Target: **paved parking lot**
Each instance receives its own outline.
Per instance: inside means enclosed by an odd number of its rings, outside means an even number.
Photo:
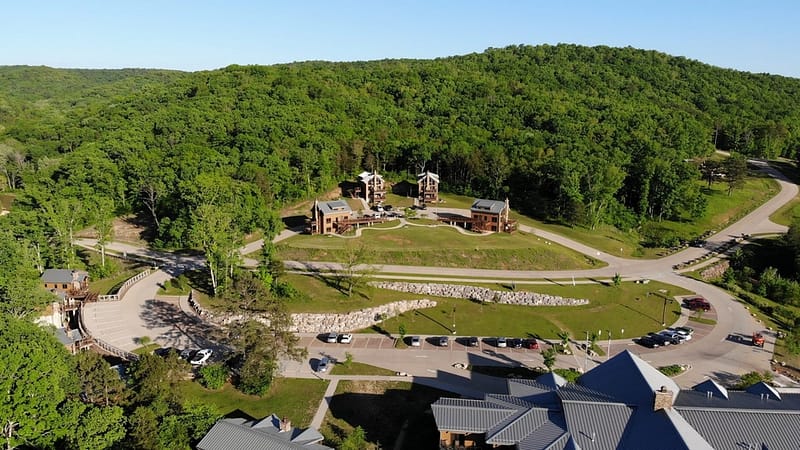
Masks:
[[[468,346],[468,337],[458,336],[454,337],[448,336],[448,346],[438,346],[440,336],[421,336],[420,347],[410,347],[410,336],[406,336],[405,340],[409,350],[443,351],[474,351],[479,352],[488,351],[501,354],[526,353],[540,353],[539,349],[517,348],[506,347],[504,348],[496,347],[494,338],[479,338],[478,346]],[[300,346],[304,346],[312,350],[327,350],[352,348],[356,349],[395,349],[395,338],[382,335],[369,335],[365,334],[353,335],[352,342],[348,344],[338,343],[329,343],[325,341],[325,334],[317,336],[302,336],[300,342]],[[540,342],[540,346],[545,343]]]

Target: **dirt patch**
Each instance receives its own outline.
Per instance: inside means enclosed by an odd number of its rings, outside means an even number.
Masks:
[[[146,238],[149,232],[148,228],[143,224],[141,220],[134,216],[123,216],[115,219],[113,223],[114,235],[114,239],[121,241],[145,244]]]
[[[309,215],[315,200],[326,201],[342,198],[342,188],[337,187],[337,188],[331,190],[318,196],[313,200],[303,201],[286,207],[280,210],[280,214],[281,218],[300,215]]]
[[[409,246],[413,243],[410,240],[401,238],[390,234],[383,234],[374,237],[375,240],[380,241],[386,241],[391,242],[396,244],[400,247],[405,246]]]

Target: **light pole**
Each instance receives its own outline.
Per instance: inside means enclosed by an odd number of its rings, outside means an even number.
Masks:
[[[670,303],[673,301],[670,299],[665,295],[664,297],[663,295],[664,302],[662,312],[662,327],[666,325],[665,317],[666,307],[668,302]]]
[[[452,318],[453,324],[453,329],[452,334],[455,335],[456,333],[456,322],[455,320],[456,308],[454,305],[453,308]]]
[[[607,330],[608,336],[608,348],[606,361],[608,361],[611,351],[611,342],[612,334],[610,330]]]
[[[587,368],[589,347],[589,332],[585,330],[586,336],[586,345],[584,363],[583,367],[583,371],[585,374]]]

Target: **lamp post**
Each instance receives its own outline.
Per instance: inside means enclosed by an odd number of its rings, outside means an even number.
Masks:
[[[666,325],[665,317],[666,307],[668,302],[670,303],[673,301],[670,299],[665,295],[663,298],[664,300],[662,312],[662,327]]]
[[[452,320],[453,324],[453,329],[452,334],[455,335],[456,333],[456,321],[455,316],[456,312],[456,308],[457,307],[453,306]]]
[[[608,346],[606,362],[609,359],[611,351],[611,342],[612,334],[610,330],[607,330],[608,336]]]
[[[589,332],[585,330],[586,336],[586,345],[584,363],[583,367],[583,371],[585,374],[587,367],[588,359],[588,355],[590,346],[589,337]]]

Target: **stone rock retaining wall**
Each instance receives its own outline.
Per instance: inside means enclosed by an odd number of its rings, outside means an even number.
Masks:
[[[486,302],[495,302],[503,304],[538,306],[569,306],[584,305],[590,302],[585,299],[575,299],[524,291],[515,291],[511,292],[497,291],[486,288],[464,285],[425,283],[388,282],[370,282],[369,284],[379,288],[424,295],[469,299]]]
[[[702,279],[707,281],[709,280],[721,278],[730,265],[728,260],[723,260],[718,263],[708,268],[703,270],[700,275]]]
[[[420,300],[399,301],[371,308],[367,308],[344,314],[323,314],[301,313],[292,314],[292,320],[293,324],[292,331],[308,333],[317,332],[344,332],[367,328],[389,318],[396,316],[407,311],[434,307],[437,303],[431,300],[422,299]]]
[[[299,313],[291,314],[292,324],[291,331],[303,333],[342,332],[352,331],[367,328],[387,319],[398,315],[407,311],[434,307],[437,303],[431,300],[423,299],[417,300],[400,301],[343,314],[324,313],[320,314],[308,313]],[[214,314],[204,309],[190,298],[190,303],[200,317],[202,319],[217,325],[226,325],[251,318],[268,325],[269,319],[264,316],[257,315],[249,317],[243,314]]]

